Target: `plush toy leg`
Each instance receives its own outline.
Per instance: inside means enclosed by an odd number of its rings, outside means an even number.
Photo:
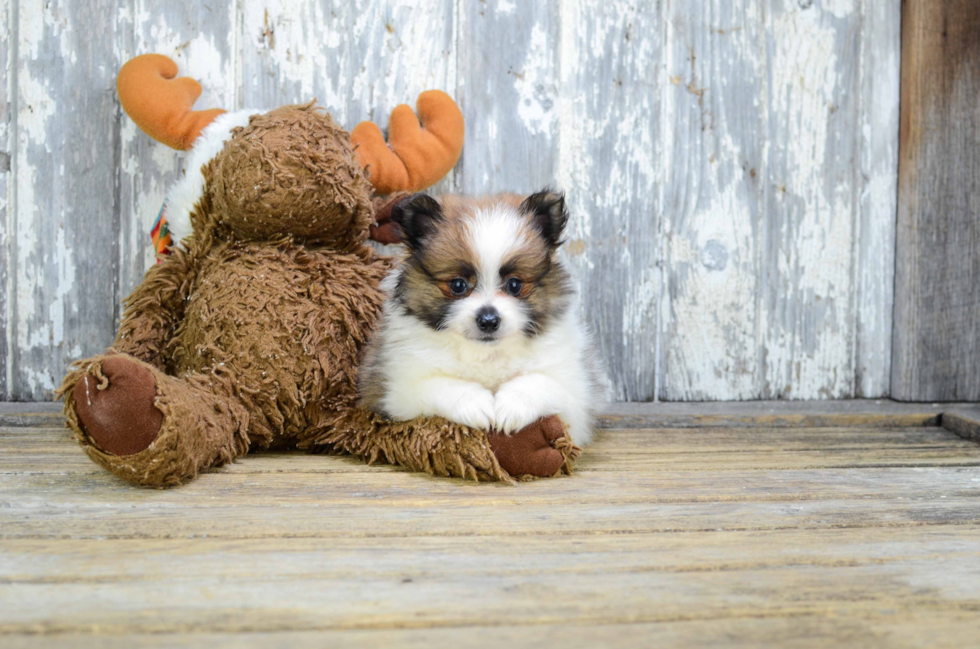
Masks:
[[[543,419],[510,436],[501,444],[483,431],[466,427],[438,418],[421,418],[405,422],[393,422],[367,411],[356,409],[339,421],[333,422],[320,433],[309,438],[300,446],[312,450],[323,446],[355,455],[370,463],[383,462],[399,465],[412,470],[440,476],[469,478],[474,480],[511,482],[515,479],[555,476],[563,472],[568,473],[581,450],[572,444],[562,424],[554,417]]]
[[[581,448],[573,444],[566,428],[556,416],[549,416],[538,420],[511,435],[492,431],[487,436],[491,447],[500,464],[513,476],[523,479],[550,477],[565,473],[571,474],[573,464],[581,452]]]
[[[195,476],[201,470],[226,463],[248,451],[248,413],[244,407],[229,397],[214,393],[215,387],[207,377],[195,375],[180,379],[166,375],[156,368],[129,355],[117,354],[97,357],[75,364],[59,391],[63,395],[68,426],[91,459],[116,475],[139,485],[161,487],[179,484]]]

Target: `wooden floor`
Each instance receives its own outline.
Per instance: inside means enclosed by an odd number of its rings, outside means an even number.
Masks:
[[[728,646],[968,647],[980,645],[980,445],[966,439],[980,430],[976,411],[868,402],[835,404],[744,404],[620,406],[602,418],[606,427],[571,477],[510,486],[437,479],[346,459],[286,454],[252,456],[177,489],[158,491],[136,489],[101,471],[71,442],[52,409],[10,405],[0,408],[0,646],[153,647],[627,646],[631,647]]]

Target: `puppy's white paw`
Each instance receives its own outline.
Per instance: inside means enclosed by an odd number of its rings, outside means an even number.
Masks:
[[[494,396],[490,391],[482,388],[475,388],[471,390],[466,390],[461,396],[450,408],[446,414],[446,418],[460,424],[479,429],[488,430],[494,427]]]
[[[515,433],[540,418],[548,415],[555,414],[530,400],[509,390],[502,390],[497,393],[494,404],[496,429],[506,434]]]

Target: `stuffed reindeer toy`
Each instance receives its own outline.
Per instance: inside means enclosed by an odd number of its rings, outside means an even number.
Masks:
[[[384,462],[436,475],[507,481],[526,476],[546,477],[569,471],[578,451],[555,416],[542,419],[509,436],[431,417],[395,422],[357,406],[357,373],[363,347],[377,324],[384,297],[379,285],[394,262],[367,244],[369,232],[384,242],[398,239],[387,218],[393,204],[438,181],[454,166],[462,150],[464,128],[461,110],[444,92],[427,90],[418,97],[417,114],[404,104],[391,113],[387,142],[376,125],[362,122],[349,134],[313,102],[260,111],[191,110],[202,89],[192,78],[178,78],[175,62],[161,55],[143,55],[128,62],[119,72],[118,89],[123,108],[145,133],[171,147],[188,151],[186,174],[172,189],[156,234],[162,255],[125,302],[125,310],[113,345],[103,354],[74,363],[61,388],[68,427],[91,459],[116,475],[141,486],[174,486],[256,449],[298,449],[319,453],[349,453],[370,462]]]

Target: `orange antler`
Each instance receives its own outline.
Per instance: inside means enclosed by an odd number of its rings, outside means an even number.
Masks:
[[[379,194],[388,194],[398,191],[419,191],[437,182],[451,170],[458,160],[462,150],[464,135],[464,122],[459,106],[445,93],[436,89],[421,93],[416,104],[418,118],[406,104],[399,105],[392,111],[389,123],[389,136],[387,144],[378,126],[370,122],[362,122],[353,129],[351,136],[360,163],[368,172],[370,182]]]
[[[178,71],[176,63],[166,56],[157,54],[146,54],[135,57],[122,66],[117,77],[117,89],[121,103],[125,111],[142,130],[151,137],[175,149],[188,150],[204,128],[225,111],[221,108],[193,112],[191,108],[203,90],[198,82],[188,77],[175,78]]]

